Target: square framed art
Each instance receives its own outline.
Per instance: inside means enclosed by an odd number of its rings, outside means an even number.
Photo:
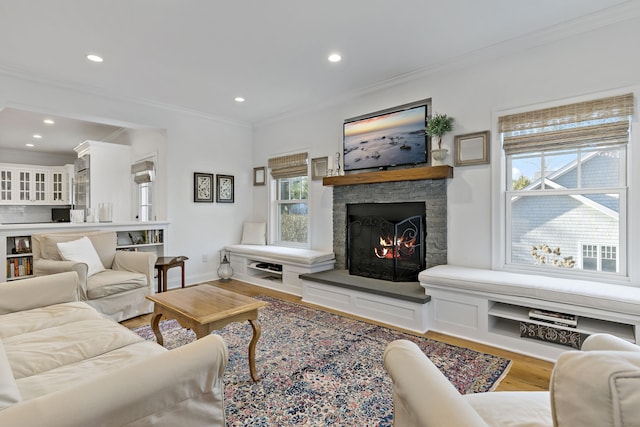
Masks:
[[[206,202],[213,203],[213,174],[194,172],[194,202]]]
[[[230,175],[216,175],[216,187],[217,191],[216,196],[216,201],[219,203],[234,203],[234,177]]]
[[[454,141],[454,166],[461,166],[483,164],[489,163],[489,151],[490,131],[484,131],[482,132],[473,133],[455,136]]]
[[[327,176],[328,172],[328,157],[322,157],[320,158],[313,158],[311,161],[312,180],[316,181],[317,180],[322,180],[322,178]]]

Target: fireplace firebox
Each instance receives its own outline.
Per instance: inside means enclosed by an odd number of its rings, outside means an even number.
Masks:
[[[350,274],[382,280],[395,281],[417,281],[418,273],[425,268],[425,255],[424,251],[425,231],[425,203],[409,203],[375,203],[353,204],[347,206],[348,221],[347,226],[347,249],[348,269]]]

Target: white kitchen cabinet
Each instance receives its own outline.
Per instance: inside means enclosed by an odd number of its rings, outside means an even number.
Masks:
[[[14,178],[15,172],[12,168],[4,166],[0,166],[0,203],[7,204],[13,202],[15,198],[14,193]]]
[[[52,167],[17,164],[0,164],[0,204],[26,205],[39,204],[43,205],[60,204],[69,204],[68,172],[64,167]]]
[[[44,169],[29,167],[20,167],[16,169],[15,176],[17,180],[16,190],[17,194],[15,201],[23,204],[42,203],[46,203],[46,196],[48,180],[48,171]]]
[[[71,204],[71,189],[69,177],[69,165],[65,166],[51,168],[50,173],[50,187],[48,193],[49,197],[48,199],[51,204]],[[72,165],[71,167],[71,173],[72,171]]]

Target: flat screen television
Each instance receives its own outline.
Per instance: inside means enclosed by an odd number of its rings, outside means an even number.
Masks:
[[[343,156],[344,170],[348,171],[364,169],[384,169],[395,166],[426,163],[428,159],[428,149],[429,139],[425,132],[425,128],[428,111],[428,103],[422,102],[409,104],[378,112],[345,120],[343,130]]]

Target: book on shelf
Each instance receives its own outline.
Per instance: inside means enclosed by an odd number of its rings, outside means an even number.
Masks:
[[[536,320],[563,326],[576,327],[578,320],[578,316],[571,314],[564,313],[547,310],[539,309],[531,309],[529,312],[529,319]]]
[[[24,276],[29,276],[33,274],[33,270],[32,261],[31,257],[19,257],[7,260],[7,278],[16,278]]]

